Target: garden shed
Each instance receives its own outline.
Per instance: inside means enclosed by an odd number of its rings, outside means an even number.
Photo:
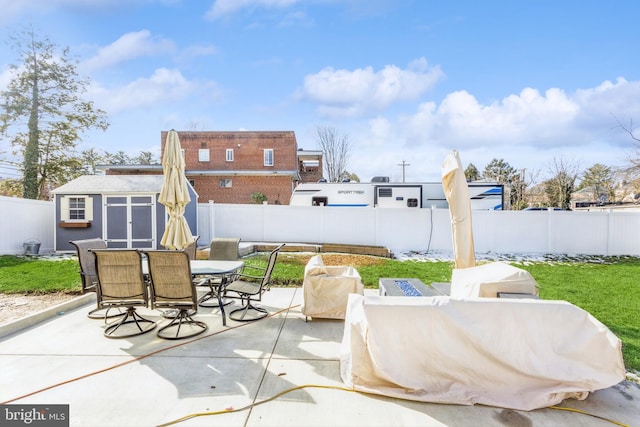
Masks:
[[[70,251],[75,250],[68,241],[99,237],[107,241],[108,247],[117,248],[163,249],[160,243],[165,227],[167,216],[164,206],[158,202],[163,180],[163,175],[86,175],[71,181],[53,191],[55,206],[55,251]],[[197,236],[197,206],[198,196],[192,186],[187,183],[191,201],[186,207],[185,218],[193,234]]]

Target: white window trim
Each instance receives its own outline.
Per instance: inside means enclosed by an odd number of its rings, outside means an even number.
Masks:
[[[225,157],[227,162],[233,162],[234,160],[234,150],[232,149],[226,149],[226,155]]]
[[[274,166],[275,161],[274,160],[274,150],[272,149],[265,149],[264,148],[263,153],[264,166]]]
[[[198,158],[199,162],[209,162],[210,160],[210,150],[208,149],[199,149],[198,152]]]
[[[61,221],[68,222],[82,222],[93,221],[93,198],[87,195],[69,195],[65,196],[62,196],[60,202],[60,216]],[[85,219],[70,219],[70,199],[74,199],[85,198]]]

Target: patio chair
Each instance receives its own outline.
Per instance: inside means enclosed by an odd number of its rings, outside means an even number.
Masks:
[[[229,317],[233,320],[244,322],[259,320],[267,316],[268,314],[267,310],[252,303],[261,301],[262,294],[270,289],[271,277],[277,258],[279,252],[285,244],[280,244],[269,255],[267,267],[263,268],[255,266],[245,266],[245,270],[250,269],[260,271],[263,275],[250,275],[243,272],[236,275],[230,283],[222,285],[222,290],[227,297],[229,292],[237,294],[236,298],[240,298],[243,306],[230,312]],[[223,317],[224,321],[224,310],[222,307]],[[221,300],[220,293],[217,298]]]
[[[199,237],[198,235],[194,236],[193,236],[195,240],[194,239],[193,243],[188,246],[184,249],[184,251],[188,256],[189,260],[195,260],[197,255],[197,244]]]
[[[194,320],[191,316],[197,312],[198,301],[196,289],[192,277],[188,255],[179,251],[145,251],[148,261],[151,289],[151,309],[168,309],[176,311],[169,323],[159,328],[156,336],[167,339],[180,339],[195,336],[207,330],[207,325],[203,322]],[[181,334],[184,330],[187,333]]]
[[[97,288],[97,277],[95,263],[95,257],[91,249],[107,249],[107,244],[102,238],[87,239],[71,241],[69,243],[74,246],[76,250],[80,268],[80,273],[82,285],[82,293],[96,292]],[[104,310],[98,306],[87,314],[88,317],[94,319],[104,319]],[[116,317],[125,314],[120,311],[115,314],[110,315],[110,318]]]
[[[225,260],[234,261],[239,259],[239,246],[240,238],[213,238],[210,244],[209,260]],[[217,294],[217,290],[230,279],[226,276],[210,276],[201,278],[196,283],[197,286],[209,286],[209,291],[201,297],[199,304],[202,307],[218,307],[220,303],[229,304],[231,301],[218,301]]]
[[[145,318],[136,312],[136,307],[147,307],[149,299],[145,280],[143,274],[141,254],[138,250],[124,249],[94,249],[97,276],[98,278],[97,285],[98,307],[106,309],[104,319],[107,324],[109,310],[113,308],[123,308],[127,311],[118,319],[109,324],[104,332],[105,336],[111,338],[124,338],[146,333],[154,329],[157,324],[153,321]]]

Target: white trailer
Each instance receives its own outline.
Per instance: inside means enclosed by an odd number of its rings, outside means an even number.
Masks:
[[[332,183],[320,182],[299,184],[295,189],[290,200],[290,205],[295,206],[372,207],[397,208],[449,208],[441,182],[415,183],[382,183],[378,182],[358,183],[354,182],[342,183]],[[503,185],[495,183],[477,182],[469,182],[468,186],[473,210],[501,210],[503,206]]]

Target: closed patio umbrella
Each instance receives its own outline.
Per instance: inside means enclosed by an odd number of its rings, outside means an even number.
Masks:
[[[476,266],[475,257],[472,226],[472,218],[470,197],[466,179],[457,150],[453,150],[446,158],[442,166],[442,183],[446,199],[448,201],[451,220],[453,247],[455,263],[455,268],[467,268]]]
[[[169,249],[175,249],[182,250],[191,244],[194,240],[194,238],[184,216],[186,206],[191,200],[188,192],[185,173],[185,163],[182,154],[178,135],[175,130],[170,130],[167,135],[164,153],[162,161],[164,178],[162,187],[158,201],[165,206],[169,218],[160,244]]]

